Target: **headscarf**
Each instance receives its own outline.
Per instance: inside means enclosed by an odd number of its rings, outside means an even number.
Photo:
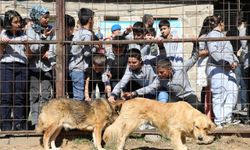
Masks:
[[[39,21],[42,16],[48,13],[49,13],[48,9],[39,5],[40,6],[33,6],[30,12],[30,16],[34,23],[32,26],[35,31],[37,32],[41,32],[42,29],[43,31],[43,26],[42,28]]]

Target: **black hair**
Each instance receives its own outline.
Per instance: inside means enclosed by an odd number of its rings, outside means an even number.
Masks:
[[[141,53],[139,49],[135,48],[132,48],[128,50],[126,54],[128,58],[129,57],[134,57],[139,60],[141,61],[142,60],[141,55]]]
[[[210,25],[212,29],[213,29],[219,25],[219,24],[223,22],[222,18],[218,15],[214,15],[210,17],[209,20],[209,27]]]
[[[149,34],[148,33],[155,37],[156,36],[156,32],[155,28],[148,28],[146,29],[145,30],[145,34]]]
[[[157,68],[172,68],[172,65],[170,59],[166,58],[162,58],[158,60],[157,63]]]
[[[91,9],[85,8],[81,8],[78,13],[78,15],[79,21],[81,25],[86,25],[88,23],[89,19],[93,19],[94,13]]]
[[[127,48],[128,46],[128,44],[118,43],[116,44],[112,44],[112,47],[115,48]],[[120,35],[116,36],[111,40],[125,40],[127,39],[123,36]]]
[[[133,32],[138,33],[143,33],[144,35],[145,30],[145,26],[143,22],[138,22],[140,21],[136,22],[133,24]]]
[[[20,18],[20,24],[21,22],[20,31],[19,29],[16,33],[16,35],[20,35],[22,32],[21,27],[22,29],[22,23],[23,23],[21,15],[16,11],[14,10],[9,10],[5,12],[4,19],[4,29],[6,30],[6,34],[11,36],[12,34],[11,30],[12,26],[12,24],[11,26],[13,18],[18,17]]]
[[[75,21],[74,17],[71,16],[67,14],[65,14],[65,28],[75,27]]]
[[[163,25],[164,26],[170,27],[170,22],[166,19],[164,19],[160,21],[159,23],[159,27],[160,29]]]
[[[24,19],[23,17],[22,23],[22,27],[25,27],[28,23],[32,21],[32,19],[27,17],[25,17]]]
[[[212,25],[211,27],[210,20],[214,17],[212,16],[208,16],[204,19],[200,32],[199,37],[202,35],[207,34],[211,31],[213,30]]]

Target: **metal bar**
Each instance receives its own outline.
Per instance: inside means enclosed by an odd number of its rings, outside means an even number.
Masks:
[[[65,28],[65,16],[65,9],[64,0],[56,0],[56,12],[57,16],[56,25],[56,32],[57,44],[57,48],[56,55],[57,53],[56,62],[56,97],[62,97],[65,93],[65,58],[65,46],[63,43],[63,42],[65,39],[65,32],[64,34]]]
[[[156,40],[120,40],[102,41],[60,41],[56,40],[46,41],[29,41],[25,42],[19,41],[11,41],[7,43],[10,44],[18,44],[22,43],[35,44],[61,44],[58,46],[63,46],[63,44],[77,44],[81,45],[100,44],[125,44],[138,43],[136,44],[145,43],[158,43],[159,41],[160,40],[154,39]],[[220,41],[239,40],[250,40],[250,36],[226,36],[228,37],[214,38],[201,38],[203,39],[197,38],[187,38],[169,39],[164,39],[160,41],[162,42],[164,43],[169,42],[193,42],[212,41]],[[5,42],[0,42],[0,44],[3,44],[7,42]]]

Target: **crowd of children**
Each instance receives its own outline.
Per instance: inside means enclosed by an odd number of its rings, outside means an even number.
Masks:
[[[187,71],[198,62],[198,83],[203,87],[205,96],[211,88],[212,98],[212,107],[214,114],[214,121],[219,127],[232,122],[232,113],[237,101],[238,87],[234,71],[239,63],[230,41],[214,41],[200,42],[195,46],[191,56],[188,60],[184,61],[184,47],[182,43],[174,42],[162,42],[163,39],[171,39],[175,38],[171,31],[170,21],[164,19],[160,20],[158,26],[160,30],[160,36],[157,36],[156,31],[153,27],[154,19],[152,15],[146,14],[143,16],[142,21],[135,22],[132,27],[128,27],[123,33],[119,24],[114,24],[111,28],[112,36],[108,37],[104,37],[100,30],[95,35],[93,29],[95,13],[91,9],[85,8],[81,8],[78,12],[78,30],[73,33],[76,22],[73,17],[69,15],[65,15],[65,36],[67,40],[72,41],[114,40],[118,43],[108,45],[80,44],[66,44],[66,70],[65,95],[75,100],[84,101],[90,101],[100,97],[105,97],[108,101],[112,102],[119,98],[128,99],[139,96],[148,98],[162,102],[174,102],[182,100],[191,104],[192,106],[205,113],[204,102],[199,100],[191,86]],[[0,20],[2,30],[0,36],[0,41],[5,43],[0,45],[0,62],[1,78],[0,83],[1,97],[0,114],[1,130],[24,130],[28,129],[27,122],[29,114],[34,128],[37,124],[37,120],[42,106],[48,101],[53,98],[55,89],[54,82],[56,59],[56,44],[26,44],[25,41],[40,40],[47,41],[56,40],[54,27],[48,24],[50,13],[47,8],[40,6],[34,6],[30,12],[30,17],[25,23],[20,14],[13,10],[5,12],[4,21]],[[223,20],[219,16],[213,15],[205,19],[200,33],[199,38],[210,37],[225,37]],[[147,40],[147,42],[141,44],[124,44],[118,42],[119,40]],[[8,41],[23,41],[23,44],[9,44]],[[159,42],[148,42],[153,39]],[[247,45],[243,48],[247,49]]]

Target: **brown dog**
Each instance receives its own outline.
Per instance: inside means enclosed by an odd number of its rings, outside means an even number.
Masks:
[[[39,117],[38,125],[36,130],[39,134],[43,132],[43,142],[45,150],[48,150],[50,141],[51,141],[51,147],[53,150],[56,149],[55,142],[56,137],[58,136],[62,128],[71,129],[87,130],[92,131],[94,145],[96,146],[98,150],[102,150],[101,141],[102,140],[101,135],[103,130],[107,124],[111,124],[118,116],[116,109],[120,108],[123,101],[117,101],[113,104],[110,104],[107,100],[103,99],[99,99],[89,102],[83,101],[83,102],[71,99],[60,98],[58,99],[54,99],[50,101],[43,107]]]
[[[208,136],[208,132],[213,130],[215,127],[214,123],[205,115],[200,112],[187,103],[182,101],[174,103],[163,103],[143,98],[134,98],[134,99],[126,101],[123,105],[118,117],[113,124],[106,128],[103,137],[104,141],[109,145],[111,143],[115,145],[117,150],[122,150],[124,146],[126,139],[130,133],[136,129],[141,125],[145,123],[150,122],[156,127],[163,136],[167,136],[170,138],[173,145],[177,150],[186,150],[187,148],[185,144],[186,142],[186,137],[193,137],[199,143],[207,144],[212,142],[214,138],[210,136]]]

